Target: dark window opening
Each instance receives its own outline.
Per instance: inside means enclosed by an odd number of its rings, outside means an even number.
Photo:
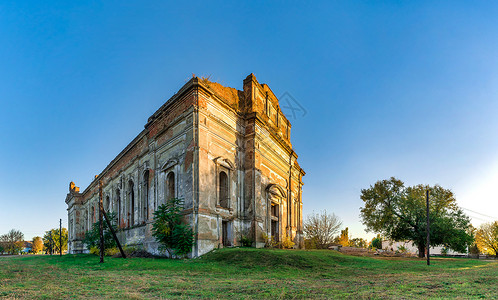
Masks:
[[[229,206],[228,187],[228,178],[227,174],[223,171],[221,171],[219,175],[219,203],[221,207],[228,208]]]
[[[128,226],[130,226],[134,225],[134,210],[135,206],[134,189],[134,185],[133,181],[129,181],[129,198],[130,200],[129,205],[130,203],[128,215],[129,217],[128,222],[129,220]]]
[[[271,235],[276,243],[277,242],[279,241],[279,205],[275,204],[272,204],[271,207]]]
[[[117,209],[117,214],[118,224],[118,228],[121,224],[121,216],[122,218],[121,207],[120,191],[118,188],[116,191],[116,206],[118,206],[114,209]]]
[[[144,175],[144,213],[143,215],[145,220],[148,220],[149,218],[149,171],[147,170]]]
[[[229,228],[228,221],[222,221],[222,243],[223,247],[226,247],[231,246],[229,238]]]
[[[172,172],[170,172],[167,177],[167,199],[175,198],[175,174]]]

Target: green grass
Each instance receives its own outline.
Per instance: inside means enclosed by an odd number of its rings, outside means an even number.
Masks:
[[[117,298],[121,299],[162,298],[344,298],[457,298],[463,299],[476,298],[498,298],[498,262],[483,261],[467,259],[433,258],[431,267],[425,266],[425,260],[412,258],[406,259],[357,257],[345,255],[333,251],[269,250],[245,248],[217,250],[197,259],[185,260],[151,259],[133,258],[129,259],[107,258],[105,264],[99,264],[99,257],[90,255],[44,256],[0,257],[0,298]]]

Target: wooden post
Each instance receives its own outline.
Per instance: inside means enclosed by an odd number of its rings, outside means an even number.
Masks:
[[[427,222],[427,229],[426,227],[427,235],[426,245],[427,259],[427,265],[430,265],[430,229],[429,210],[429,190],[426,190],[426,204]]]
[[[117,237],[113,228],[111,225],[111,223],[105,212],[105,210],[102,210],[103,215],[108,226],[111,232],[113,237],[116,242],[121,254],[123,258],[126,258],[126,256]]]
[[[103,190],[103,184],[101,179],[99,182],[99,225],[100,245],[100,263],[104,263],[104,254],[105,248],[104,244],[103,225],[103,219],[102,215],[103,207],[103,193],[102,188]]]
[[[60,252],[60,256],[62,256],[62,219],[60,219],[60,233],[59,237],[60,239],[59,244],[60,250],[59,248]]]

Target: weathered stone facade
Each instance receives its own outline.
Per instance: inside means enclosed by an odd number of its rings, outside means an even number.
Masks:
[[[259,84],[252,73],[244,80],[242,91],[194,77],[149,118],[144,130],[107,166],[82,193],[72,182],[66,200],[68,207],[69,253],[80,253],[86,251],[82,241],[84,234],[98,218],[98,181],[104,182],[103,195],[105,211],[117,212],[120,228],[118,236],[122,244],[143,245],[150,253],[157,253],[158,246],[151,234],[153,211],[171,197],[183,198],[185,219],[194,229],[196,242],[191,257],[199,256],[217,247],[240,245],[241,236],[249,237],[256,248],[264,246],[263,232],[279,241],[289,236],[299,248],[303,245],[302,222],[302,178],[305,173],[300,167],[290,141],[291,125],[280,109],[278,100],[266,84]]]

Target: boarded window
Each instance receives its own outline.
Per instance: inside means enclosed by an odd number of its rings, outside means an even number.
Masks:
[[[226,173],[227,172],[221,171],[219,174],[219,202],[221,207],[227,208],[229,207],[228,194],[228,177]]]

